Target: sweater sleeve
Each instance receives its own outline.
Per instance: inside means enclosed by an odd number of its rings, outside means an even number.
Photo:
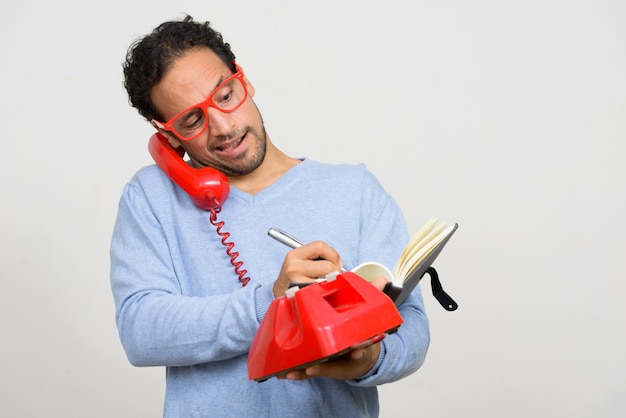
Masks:
[[[111,283],[116,305],[116,320],[121,341],[130,362],[138,366],[183,366],[222,360],[245,354],[258,327],[260,318],[264,315],[273,297],[271,287],[252,282],[243,288],[236,284],[236,290],[226,289],[222,293],[204,297],[183,295],[179,274],[185,273],[176,271],[173,261],[171,237],[166,234],[163,222],[153,211],[151,201],[141,186],[133,182],[125,187],[119,204],[118,215],[114,229],[111,247]]]
[[[371,386],[391,382],[407,376],[416,371],[424,362],[430,341],[429,325],[419,285],[399,308],[403,323],[395,334],[388,335],[382,341],[381,354],[376,367],[361,379],[351,382],[356,385]],[[373,175],[370,180],[374,186],[362,190],[371,190],[364,198],[361,206],[363,223],[359,249],[359,261],[379,261],[392,270],[408,240],[408,233],[404,217],[394,199],[385,192]]]

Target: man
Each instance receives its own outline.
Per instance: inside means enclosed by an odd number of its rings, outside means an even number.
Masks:
[[[378,416],[377,386],[412,374],[423,362],[429,342],[428,324],[418,287],[399,309],[404,321],[398,332],[369,347],[354,350],[339,359],[292,372],[260,383],[247,379],[247,354],[253,337],[272,300],[283,295],[291,282],[308,282],[344,267],[349,269],[362,262],[374,260],[393,267],[409,237],[403,217],[396,204],[364,166],[326,165],[307,159],[294,159],[281,152],[268,137],[253,97],[256,90],[237,64],[228,44],[210,26],[187,17],[182,21],[166,22],[130,47],[124,67],[125,85],[132,105],[176,148],[184,149],[193,167],[214,167],[227,175],[231,194],[221,205],[219,217],[244,264],[249,280],[240,281],[207,212],[194,206],[189,197],[155,165],[140,170],[123,190],[111,247],[111,281],[116,304],[116,318],[121,340],[130,362],[138,366],[166,366],[167,376],[164,415],[170,417],[242,416],[301,417],[333,416],[340,417]],[[266,231],[273,226],[289,232],[308,244],[292,250],[269,238]],[[373,282],[381,290],[384,280]]]

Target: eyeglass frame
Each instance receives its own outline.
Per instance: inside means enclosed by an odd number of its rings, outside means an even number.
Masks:
[[[237,71],[222,82],[214,89],[211,92],[206,100],[191,106],[183,110],[171,118],[166,122],[161,122],[153,118],[151,122],[158,128],[174,133],[179,140],[183,141],[190,141],[202,135],[207,129],[209,125],[209,119],[208,108],[212,107],[223,113],[231,113],[235,111],[245,103],[248,97],[248,91],[244,80],[245,76],[241,67],[235,62],[233,62]],[[196,134],[189,138],[185,138],[178,134],[178,132],[174,126],[175,120],[194,108],[200,108],[206,116],[206,122],[203,128]],[[238,105],[233,108],[228,110],[224,110],[218,106],[213,99],[214,94],[234,79],[238,80],[244,88],[244,98]]]

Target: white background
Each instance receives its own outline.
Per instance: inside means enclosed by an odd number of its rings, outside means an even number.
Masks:
[[[102,2],[36,0],[13,3],[0,24],[0,193],[0,243],[1,417],[161,417],[164,382],[163,368],[135,368],[128,364],[117,337],[109,278],[109,243],[121,188],[137,169],[151,162],[145,146],[152,129],[127,103],[120,67],[129,43],[164,20],[181,18],[185,11],[199,20],[210,20],[231,45],[256,90],[256,98],[272,140],[290,155],[328,162],[366,163],[403,208],[412,233],[433,215],[461,226],[436,263],[445,288],[461,305],[457,312],[447,313],[426,293],[433,340],[425,365],[409,378],[381,387],[381,417],[617,417],[626,416],[625,253],[626,28],[626,3],[620,0],[434,1],[315,1],[305,5],[286,0],[219,2],[152,1]]]

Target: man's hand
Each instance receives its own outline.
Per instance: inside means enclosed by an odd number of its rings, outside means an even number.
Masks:
[[[327,244],[321,241],[316,241],[292,250],[286,254],[279,276],[274,284],[273,291],[275,297],[283,296],[292,282],[298,283],[311,282],[332,272],[339,271],[342,266],[342,262],[337,252]]]
[[[315,377],[325,377],[344,380],[356,379],[365,375],[377,362],[380,352],[380,342],[364,348],[355,349],[342,356],[335,360],[307,367],[306,369],[291,371],[285,374],[277,376],[278,379],[299,380],[303,380]]]

